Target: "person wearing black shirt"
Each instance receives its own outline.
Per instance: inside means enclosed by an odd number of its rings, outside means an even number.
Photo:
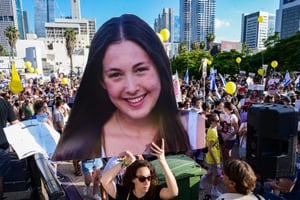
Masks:
[[[18,122],[17,116],[15,114],[11,105],[8,101],[1,97],[0,98],[0,199],[2,199],[4,192],[4,177],[8,172],[10,164],[9,144],[4,133],[3,127],[4,129],[9,121],[10,124],[14,124]]]

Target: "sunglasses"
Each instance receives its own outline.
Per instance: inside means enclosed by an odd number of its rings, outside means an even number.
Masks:
[[[220,122],[220,120],[214,120],[214,122]]]
[[[136,177],[139,181],[140,182],[142,183],[146,181],[146,180],[151,181],[152,177],[152,176],[145,177],[143,176],[136,176]]]

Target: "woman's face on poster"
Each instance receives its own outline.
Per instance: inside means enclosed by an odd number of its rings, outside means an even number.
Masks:
[[[156,67],[145,51],[135,43],[130,41],[125,40],[120,43],[111,44],[107,49],[103,59],[103,86],[107,91],[110,99],[117,108],[122,113],[133,119],[139,119],[147,117],[153,109],[159,97],[161,90],[161,82]]]

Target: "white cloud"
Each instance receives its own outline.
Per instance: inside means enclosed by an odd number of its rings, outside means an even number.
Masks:
[[[215,21],[215,28],[217,29],[225,27],[230,27],[231,25],[232,24],[228,21],[217,19]]]

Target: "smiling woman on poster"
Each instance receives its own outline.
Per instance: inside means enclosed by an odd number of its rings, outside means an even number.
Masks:
[[[126,14],[119,17],[112,18],[102,25],[93,39],[86,68],[68,122],[57,146],[53,160],[87,159],[99,156],[106,157],[115,156],[126,150],[130,151],[135,154],[151,154],[151,141],[160,145],[162,137],[165,141],[165,148],[167,153],[182,153],[194,149],[203,148],[205,144],[205,136],[204,119],[197,113],[178,111],[172,84],[172,74],[169,59],[161,42],[157,35],[148,24],[135,15]]]

